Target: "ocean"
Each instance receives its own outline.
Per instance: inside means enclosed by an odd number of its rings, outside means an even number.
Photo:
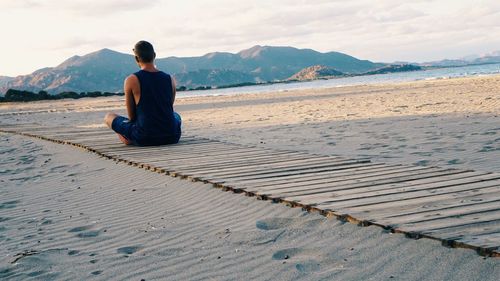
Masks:
[[[444,68],[416,71],[360,76],[337,78],[325,80],[319,80],[303,82],[280,83],[238,87],[197,91],[187,91],[178,93],[179,98],[185,97],[208,96],[231,95],[253,93],[258,93],[295,90],[300,89],[325,88],[350,86],[357,85],[362,85],[381,84],[425,80],[446,79],[459,77],[482,76],[500,74],[500,63],[498,64],[470,65],[470,66]]]

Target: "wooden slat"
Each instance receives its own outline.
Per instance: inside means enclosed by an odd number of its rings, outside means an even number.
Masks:
[[[390,181],[392,184],[395,179],[410,175],[413,176],[417,176],[421,174],[428,174],[433,171],[439,171],[441,169],[421,167],[400,167],[398,170],[378,171],[370,174],[366,173],[360,175],[358,174],[352,174],[342,177],[328,178],[318,182],[307,182],[307,184],[300,184],[293,183],[281,186],[262,188],[261,191],[265,193],[272,193],[276,196],[280,196],[284,192],[288,194],[292,192],[299,192],[304,191],[301,194],[305,195],[309,193],[313,194],[324,190],[333,191],[338,191],[347,190],[355,193],[359,193],[362,187],[373,187],[377,186],[377,180],[384,182]]]
[[[494,221],[480,222],[471,224],[463,225],[458,225],[445,228],[430,230],[425,230],[422,234],[430,235],[433,237],[449,240],[470,239],[477,236],[482,235],[494,234],[500,232],[500,220],[492,220]]]
[[[458,228],[464,226],[472,225],[482,223],[480,224],[491,223],[500,223],[500,210],[486,212],[469,214],[458,216],[453,216],[445,218],[420,222],[411,223],[400,225],[395,228],[411,232],[420,232],[424,233],[433,232],[437,232],[443,229]]]
[[[367,162],[362,162],[355,160],[349,160],[345,161],[339,162],[325,167],[308,169],[298,170],[293,169],[287,170],[276,171],[266,172],[258,174],[253,175],[249,175],[245,173],[240,176],[239,175],[235,175],[228,177],[224,177],[224,179],[210,178],[204,178],[207,180],[213,181],[214,183],[229,182],[233,183],[236,182],[243,182],[258,179],[263,179],[279,177],[285,177],[293,175],[303,175],[308,174],[325,171],[330,171],[343,169],[347,168],[352,165],[360,164],[364,164]]]
[[[418,216],[426,217],[441,213],[445,214],[449,211],[472,208],[491,202],[498,201],[500,202],[500,194],[490,193],[464,197],[456,197],[437,200],[433,200],[430,202],[407,204],[400,206],[385,206],[375,205],[363,207],[365,210],[359,211],[354,208],[350,209],[350,214],[357,217],[374,222],[378,222],[387,219],[396,218],[394,221],[396,222],[398,218]]]
[[[307,200],[321,201],[316,199],[320,197],[324,198],[329,197],[336,197],[330,202],[356,199],[361,198],[366,198],[372,196],[379,196],[382,194],[392,194],[396,192],[392,191],[386,191],[386,192],[377,190],[377,187],[400,183],[409,182],[416,180],[444,176],[459,173],[462,171],[441,169],[426,169],[426,170],[402,172],[388,177],[383,175],[358,181],[354,180],[324,185],[312,186],[308,189],[300,188],[293,188],[286,192],[280,192],[273,195],[276,196],[289,198],[292,200],[298,200],[302,201]]]
[[[166,161],[172,161],[172,159],[178,159],[185,158],[196,159],[204,157],[208,157],[215,160],[220,158],[225,159],[229,157],[243,157],[248,156],[259,155],[263,153],[252,149],[244,148],[240,148],[231,150],[231,152],[222,152],[218,149],[201,150],[194,150],[190,152],[184,151],[178,151],[174,148],[167,151],[163,150],[162,152],[166,152],[161,154],[157,151],[149,153],[134,153],[130,156],[126,155],[130,158],[151,163]]]
[[[484,202],[475,202],[472,204],[465,204],[452,206],[444,208],[434,209],[408,214],[389,215],[378,219],[371,219],[375,222],[393,225],[399,225],[408,223],[421,222],[428,220],[436,219],[441,218],[446,218],[452,216],[457,216],[461,215],[494,210],[500,210],[500,199],[493,200]]]
[[[245,183],[241,183],[241,186],[246,187],[250,189],[257,188],[263,188],[268,187],[273,188],[273,186],[284,184],[293,183],[297,182],[298,184],[302,185],[301,182],[307,182],[315,180],[322,181],[329,181],[335,178],[350,175],[356,176],[356,175],[367,172],[377,172],[383,169],[393,168],[400,165],[388,165],[381,163],[361,163],[363,164],[353,165],[348,167],[344,169],[340,169],[328,171],[319,172],[306,175],[292,175],[285,177],[265,179],[263,180],[261,179],[245,181]]]
[[[245,166],[251,169],[251,168],[256,166],[283,163],[290,161],[297,161],[311,158],[310,157],[301,153],[278,153],[268,152],[263,155],[233,159],[235,158],[219,159],[211,161],[209,157],[200,162],[186,164],[186,162],[182,165],[176,165],[176,169],[185,169],[186,172],[191,173],[195,173],[198,175],[202,175],[219,170],[228,170],[236,167],[238,169]]]
[[[242,172],[250,170],[255,171],[259,168],[268,168],[266,169],[282,167],[299,163],[315,163],[321,161],[329,161],[339,160],[339,158],[326,156],[320,157],[303,156],[297,159],[293,159],[276,163],[262,163],[262,162],[250,165],[245,161],[238,165],[233,165],[228,167],[222,168],[217,166],[210,168],[206,168],[201,170],[197,170],[197,174],[202,175],[216,175],[220,173],[227,173]],[[289,156],[289,153],[285,154]]]
[[[375,174],[394,173],[403,170],[413,168],[400,165],[388,165],[380,164],[382,165],[365,166],[360,168],[356,168],[348,170],[326,172],[320,175],[306,176],[300,176],[294,179],[270,181],[253,185],[244,185],[250,189],[261,190],[268,190],[275,189],[277,190],[292,187],[317,184],[327,183],[340,181],[347,178],[352,179],[356,178],[360,179],[371,176]]]
[[[350,163],[353,161],[347,160],[326,160],[324,159],[320,161],[304,162],[287,162],[287,163],[274,166],[269,165],[257,167],[249,169],[243,169],[228,171],[222,171],[209,173],[205,175],[202,174],[201,176],[216,178],[226,178],[224,179],[240,178],[246,176],[262,175],[269,174],[273,174],[277,172],[288,171],[297,171],[316,168],[325,168],[348,162]]]
[[[497,251],[497,252],[500,251],[500,223],[498,223],[498,228],[496,229],[491,233],[484,233],[472,235],[464,235],[464,237],[457,239],[456,238],[456,242],[468,244],[473,244],[477,245],[481,247],[493,249]],[[490,224],[493,225],[495,224]]]
[[[262,152],[245,149],[239,149],[237,150],[233,150],[233,153],[228,153],[227,156],[222,155],[217,152],[209,151],[204,152],[196,153],[196,151],[192,153],[180,153],[173,151],[171,153],[167,153],[164,158],[158,158],[158,161],[146,161],[149,163],[159,166],[166,164],[170,165],[175,163],[175,166],[180,168],[185,167],[191,167],[191,163],[195,162],[195,160],[199,160],[198,165],[202,165],[206,166],[207,164],[206,160],[212,159],[214,162],[221,161],[225,161],[233,159],[237,159],[240,157],[247,157],[249,158],[262,156],[264,155]]]
[[[403,192],[391,194],[387,194],[380,196],[376,196],[352,200],[334,201],[334,198],[327,198],[324,200],[317,200],[322,202],[316,204],[326,209],[335,208],[360,207],[358,206],[374,205],[386,203],[397,204],[408,204],[413,202],[410,200],[417,200],[424,198],[430,198],[431,200],[437,200],[441,199],[443,194],[447,198],[461,195],[462,194],[472,195],[477,192],[482,192],[477,190],[485,188],[492,188],[496,191],[500,191],[500,187],[498,183],[487,181],[473,181],[465,183],[425,188],[418,190],[414,190],[407,192]]]
[[[362,163],[358,164],[355,164],[342,166],[338,166],[331,169],[314,172],[307,174],[292,174],[280,177],[272,178],[259,178],[250,180],[246,180],[241,182],[237,182],[237,185],[241,187],[256,186],[262,183],[267,183],[273,181],[294,180],[301,177],[312,177],[316,176],[321,177],[326,177],[334,173],[339,173],[353,171],[357,169],[365,168],[369,168],[383,166],[383,164],[371,163]],[[229,183],[225,183],[225,185],[232,185]]]
[[[187,159],[172,159],[151,163],[162,165],[160,164],[166,163],[170,164],[174,160],[176,165],[179,169],[186,169],[191,170],[204,169],[216,167],[220,167],[221,168],[234,165],[237,163],[243,163],[240,161],[247,161],[250,165],[253,161],[257,161],[269,159],[282,159],[298,157],[303,155],[298,153],[293,153],[281,152],[277,152],[269,152],[257,153],[251,156],[246,156],[245,158],[239,157],[221,157],[214,159],[209,155],[200,155],[200,161],[195,163],[187,157],[182,157]]]
[[[479,192],[458,193],[451,196],[447,194],[438,195],[430,197],[423,197],[413,198],[404,201],[388,202],[377,204],[354,206],[343,208],[339,207],[334,209],[337,211],[344,214],[348,213],[362,220],[371,220],[371,218],[382,218],[392,214],[410,214],[414,212],[439,209],[443,209],[460,204],[466,205],[484,201],[487,201],[490,197],[494,200],[500,199],[500,188],[493,186],[495,187],[481,188]]]

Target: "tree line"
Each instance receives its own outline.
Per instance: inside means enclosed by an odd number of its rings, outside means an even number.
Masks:
[[[71,91],[62,92],[58,94],[51,95],[47,92],[42,90],[37,93],[29,91],[21,90],[10,89],[6,92],[4,97],[0,97],[0,102],[23,102],[45,100],[54,100],[70,98],[75,99],[83,98],[88,97],[98,97],[120,95],[118,96],[124,95],[123,93],[103,92],[99,91],[87,92],[81,92],[79,93]]]
[[[82,92],[78,93],[73,91],[67,91],[56,94],[50,94],[46,91],[42,90],[38,92],[39,93],[24,90],[8,89],[3,98],[0,95],[0,102],[24,102],[46,100],[55,100],[71,98],[72,99],[76,99],[88,97],[96,97],[119,96],[123,96],[125,93],[117,92],[104,92],[98,91],[86,92]],[[234,84],[214,87],[210,86],[201,86],[193,88],[188,88],[184,86],[177,87],[176,90],[180,92],[183,91],[208,90],[247,86],[271,84],[277,82],[260,83],[248,82]]]

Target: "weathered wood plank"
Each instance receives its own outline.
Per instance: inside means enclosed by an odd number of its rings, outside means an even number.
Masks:
[[[305,182],[316,180],[320,181],[331,180],[338,177],[351,175],[354,176],[365,173],[376,172],[385,169],[389,169],[394,168],[401,165],[389,165],[381,163],[370,163],[372,162],[355,165],[348,167],[350,168],[336,170],[319,172],[306,175],[291,175],[286,177],[280,178],[271,178],[263,180],[261,179],[245,181],[245,183],[241,183],[241,187],[247,187],[251,189],[256,188],[263,187],[261,188],[269,187],[271,188],[276,185],[292,183],[297,182],[297,184],[301,185]]]
[[[340,173],[353,171],[357,169],[366,168],[370,168],[383,166],[386,164],[374,163],[358,163],[360,164],[355,164],[343,166],[338,166],[331,169],[314,172],[307,174],[292,174],[280,177],[272,178],[260,178],[249,180],[245,180],[241,182],[234,182],[240,187],[249,187],[258,185],[262,183],[268,183],[271,181],[277,181],[294,180],[298,178],[305,177],[312,177],[316,176],[321,177],[326,177],[329,175],[333,175],[333,173]],[[232,187],[236,187],[230,182],[224,183],[224,185]]]
[[[182,168],[189,168],[194,170],[200,168],[214,167],[216,165],[221,168],[225,165],[232,165],[228,163],[231,163],[241,161],[246,161],[248,162],[260,159],[274,158],[283,157],[295,157],[301,154],[297,153],[290,153],[278,151],[272,152],[265,151],[263,152],[256,152],[256,154],[249,156],[244,157],[246,158],[238,157],[221,157],[213,158],[209,155],[197,155],[197,157],[200,157],[200,161],[195,163],[192,162],[192,160],[188,160],[176,159],[176,163],[177,167]],[[184,157],[187,155],[178,155],[188,159],[190,157]],[[171,159],[167,160],[169,163]],[[159,162],[164,162],[162,161],[156,161]]]
[[[449,211],[472,208],[476,205],[486,204],[490,202],[499,201],[500,203],[500,194],[490,193],[482,194],[466,197],[450,198],[430,201],[432,202],[416,203],[412,203],[401,206],[389,206],[379,207],[379,205],[374,205],[370,207],[365,207],[363,211],[359,211],[354,208],[350,209],[350,215],[373,222],[378,222],[382,220],[394,218],[401,218],[417,216],[424,216],[441,213],[445,214]]]
[[[458,228],[458,227],[472,225],[480,223],[486,223],[495,222],[500,223],[500,210],[496,209],[491,211],[460,215],[461,216],[452,216],[444,218],[439,218],[434,220],[430,220],[419,222],[404,224],[396,226],[393,228],[403,230],[409,232],[420,232],[425,233],[432,232],[436,232],[443,229]]]
[[[401,178],[405,176],[417,176],[421,174],[428,174],[433,171],[442,171],[442,169],[419,167],[401,167],[397,170],[381,171],[375,172],[370,174],[366,173],[360,174],[352,174],[342,177],[332,177],[316,183],[310,181],[305,184],[297,184],[293,183],[281,186],[263,188],[259,189],[264,193],[274,194],[275,196],[279,196],[284,192],[288,194],[294,192],[306,192],[299,194],[304,194],[309,192],[312,194],[325,189],[329,191],[339,191],[346,190],[349,192],[359,193],[355,190],[365,186],[370,187],[376,187],[377,180],[385,182],[389,181],[392,183],[394,179]]]
[[[500,232],[500,220],[494,220],[490,221],[484,222],[479,222],[471,224],[453,226],[441,229],[427,230],[421,233],[423,234],[430,235],[433,237],[440,238],[445,240],[449,240],[470,239],[475,236],[493,234]]]
[[[137,159],[151,163],[159,162],[164,161],[168,161],[172,159],[176,156],[184,158],[188,158],[197,159],[203,157],[210,157],[215,160],[219,158],[238,157],[240,154],[242,157],[262,154],[262,152],[242,147],[240,148],[236,148],[231,150],[231,152],[221,152],[220,149],[216,149],[210,148],[211,149],[194,150],[190,152],[186,151],[178,151],[175,147],[168,150],[161,150],[152,152],[142,153],[132,152],[126,155],[120,154],[121,156]]]
[[[412,190],[407,192],[397,193],[358,199],[353,200],[335,201],[331,202],[336,198],[326,198],[323,200],[316,200],[320,203],[310,203],[325,209],[345,208],[350,207],[350,208],[364,206],[381,204],[386,203],[390,203],[394,205],[401,204],[408,204],[414,202],[410,200],[417,200],[418,203],[421,198],[431,199],[431,201],[446,198],[458,197],[461,195],[474,195],[475,193],[491,191],[500,191],[500,186],[496,182],[476,180],[475,181],[465,182],[461,184],[451,184],[434,187],[430,187]],[[489,188],[484,191],[480,189],[484,189]]]
[[[498,253],[500,250],[500,223],[498,223],[498,228],[493,231],[495,232],[488,233],[488,231],[485,233],[479,234],[479,233],[472,235],[466,235],[462,238],[456,239],[456,242],[461,243],[475,245],[489,249],[493,249],[497,251]]]
[[[243,169],[228,171],[222,171],[209,173],[205,175],[201,174],[201,176],[215,178],[223,178],[230,179],[235,177],[239,178],[244,176],[257,175],[272,174],[270,173],[280,172],[284,170],[289,171],[302,170],[316,168],[330,167],[338,163],[344,163],[348,161],[344,160],[324,160],[319,161],[299,162],[287,162],[287,163],[274,166],[268,165],[264,165],[250,169]]]
[[[224,161],[239,159],[242,157],[246,157],[251,158],[265,155],[261,152],[248,150],[243,148],[237,150],[233,150],[233,153],[229,153],[226,155],[222,155],[217,151],[209,151],[203,152],[193,151],[193,153],[176,152],[175,150],[164,154],[162,157],[156,157],[152,156],[157,160],[148,160],[144,159],[142,160],[153,165],[158,166],[167,165],[181,168],[194,166],[193,162],[199,163],[197,165],[201,165],[206,166],[208,161],[212,160],[213,162]]]
[[[417,212],[414,212],[410,214],[406,214],[388,215],[384,217],[380,217],[377,219],[372,218],[370,221],[387,224],[394,225],[417,222],[421,222],[427,220],[441,218],[445,218],[451,216],[456,216],[478,212],[481,212],[491,210],[500,210],[500,199],[495,199],[497,200],[493,200],[482,202],[475,202],[471,204],[460,204],[443,208],[434,209]]]
[[[140,151],[145,152],[149,152],[161,150],[171,150],[174,148],[180,150],[180,147],[187,146],[192,146],[192,150],[202,146],[202,144],[207,144],[212,142],[204,141],[189,141],[181,140],[179,143],[175,144],[160,146],[129,146],[122,144],[117,145],[112,147],[101,146],[97,145],[92,148],[98,149],[108,154],[113,155],[122,155],[119,153],[139,153]]]
[[[403,172],[389,176],[375,176],[371,178],[367,178],[362,180],[350,180],[346,182],[340,182],[329,184],[323,184],[316,186],[312,186],[308,189],[300,188],[292,188],[284,192],[279,192],[272,195],[275,196],[284,197],[295,200],[296,199],[301,201],[306,200],[320,201],[315,199],[328,196],[336,198],[331,200],[332,202],[356,199],[361,198],[366,198],[372,196],[379,196],[383,194],[391,194],[398,193],[391,189],[391,191],[380,191],[377,187],[423,179],[462,173],[462,171],[435,168],[433,169],[429,169]]]
[[[468,193],[458,193],[453,196],[446,194],[429,197],[424,197],[414,198],[404,201],[388,202],[377,204],[366,205],[341,208],[335,208],[336,211],[342,214],[349,214],[362,220],[370,221],[373,219],[382,218],[392,214],[410,214],[414,212],[444,209],[460,204],[466,205],[484,201],[485,203],[490,197],[494,200],[500,199],[500,190],[498,187],[480,188],[480,192]]]
[[[342,178],[364,178],[379,173],[391,173],[412,168],[410,167],[397,164],[382,164],[372,163],[372,166],[364,166],[360,168],[355,168],[348,170],[325,172],[323,176],[319,175],[309,176],[300,176],[292,180],[279,180],[266,182],[253,185],[249,185],[249,187],[263,189],[263,190],[276,188],[276,189],[299,186],[335,182]]]
[[[185,161],[180,165],[176,165],[176,169],[185,169],[186,172],[191,173],[195,173],[199,175],[206,174],[207,172],[224,170],[229,169],[240,169],[243,167],[250,169],[257,166],[278,163],[285,163],[289,161],[295,161],[307,159],[311,157],[300,153],[272,152],[266,152],[265,154],[241,158],[243,157],[234,158],[234,157],[223,159],[223,158],[212,160],[208,157],[195,164]]]
[[[302,159],[304,159],[304,156],[300,154],[282,153],[267,153],[256,155],[243,157],[232,157],[215,159],[210,163],[210,157],[204,157],[202,162],[195,164],[190,163],[189,160],[182,160],[182,164],[174,163],[174,169],[178,171],[182,170],[184,173],[202,176],[200,171],[211,170],[215,167],[219,170],[224,170],[228,168],[246,166],[250,169],[253,167],[265,164],[280,163]]]
[[[356,160],[348,160],[346,161],[336,162],[336,163],[318,168],[296,169],[266,172],[253,175],[244,174],[240,176],[236,175],[228,177],[224,177],[223,179],[211,178],[207,178],[203,177],[204,179],[217,183],[232,182],[230,183],[239,182],[243,182],[248,180],[261,179],[273,178],[278,177],[284,177],[294,175],[302,175],[325,171],[330,171],[334,170],[345,169],[352,165],[369,163],[365,162]]]
[[[255,172],[257,168],[265,169],[282,167],[299,163],[316,163],[320,161],[335,161],[341,159],[337,157],[321,156],[317,157],[305,156],[300,157],[302,158],[292,160],[275,163],[264,163],[249,165],[243,161],[241,165],[235,165],[222,169],[218,166],[210,168],[206,168],[201,170],[197,170],[198,175],[217,175],[220,173],[226,173],[243,172],[251,170]],[[289,153],[285,154],[289,156]]]

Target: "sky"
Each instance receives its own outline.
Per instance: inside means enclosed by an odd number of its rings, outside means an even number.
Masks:
[[[55,66],[73,55],[82,55],[104,48],[130,53],[135,42],[144,39],[153,43],[158,57],[179,56],[197,56],[216,51],[236,52],[257,45],[288,46],[313,49],[323,52],[338,51],[363,59],[379,62],[407,61],[420,62],[467,56],[500,50],[500,0],[494,0],[339,0],[256,0],[250,1],[230,0],[0,0],[0,75],[14,76],[29,73],[42,67]]]

